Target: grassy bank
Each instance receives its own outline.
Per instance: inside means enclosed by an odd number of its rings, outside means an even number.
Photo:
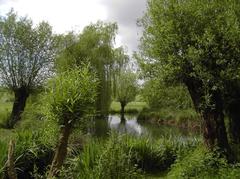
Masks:
[[[185,109],[179,110],[166,108],[164,109],[154,110],[147,108],[145,108],[139,113],[138,120],[142,121],[146,121],[157,124],[162,125],[162,124],[178,126],[183,128],[187,128],[199,130],[201,126],[198,114],[192,109]]]

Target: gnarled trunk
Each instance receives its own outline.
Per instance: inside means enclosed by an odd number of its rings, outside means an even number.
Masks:
[[[212,104],[214,104],[213,108],[210,107],[200,108],[201,101],[204,96],[203,90],[201,82],[193,79],[191,79],[185,83],[187,86],[194,105],[197,112],[201,114],[203,122],[203,131],[204,141],[208,148],[212,149],[216,146],[220,148],[227,155],[231,153],[230,147],[228,141],[226,129],[224,121],[223,104],[222,96],[221,95],[220,91],[210,91],[212,96],[211,97]]]
[[[205,144],[211,149],[216,146],[220,148],[223,151],[228,153],[229,151],[230,153],[230,149],[227,137],[227,135],[224,121],[224,117],[223,113],[215,110],[207,110],[202,114],[203,122],[204,126],[203,127],[204,131],[203,132]]]
[[[60,128],[60,134],[58,144],[55,153],[50,170],[48,177],[48,178],[52,178],[59,175],[59,171],[61,168],[67,155],[67,152],[68,140],[72,130],[72,123],[69,123],[66,121],[64,126]]]
[[[23,87],[22,87],[20,88],[19,88],[15,90],[14,89],[14,93],[15,97],[13,106],[10,118],[8,122],[8,126],[9,128],[13,128],[17,121],[19,121],[21,119],[21,115],[23,112],[26,105],[27,98],[29,97],[29,93],[27,89]]]

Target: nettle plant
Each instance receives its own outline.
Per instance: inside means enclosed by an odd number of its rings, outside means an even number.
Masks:
[[[48,95],[47,104],[48,114],[51,119],[57,121],[60,127],[60,133],[58,143],[55,154],[50,171],[49,175],[52,177],[57,175],[59,170],[62,166],[67,154],[67,150],[68,140],[71,133],[75,125],[84,119],[84,116],[94,113],[94,110],[97,93],[96,94],[98,83],[94,73],[90,72],[88,65],[82,68],[78,68],[67,71],[55,77],[50,83],[48,91]]]

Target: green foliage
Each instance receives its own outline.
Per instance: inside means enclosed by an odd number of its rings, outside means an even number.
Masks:
[[[75,178],[73,177],[82,178],[94,178],[95,174],[93,171],[93,168],[96,164],[96,162],[100,154],[99,152],[101,152],[101,147],[97,142],[93,140],[88,143],[83,147],[83,151],[80,153],[77,154],[80,156],[76,156],[72,158],[67,158],[65,164],[66,162],[66,167],[63,168],[60,175],[61,175],[61,178]]]
[[[120,103],[125,105],[130,102],[134,100],[137,94],[138,87],[137,83],[136,74],[133,73],[129,71],[121,71],[121,72],[117,78],[116,89],[116,100],[120,102]]]
[[[238,178],[239,176],[239,164],[228,164],[226,159],[225,159],[216,151],[208,151],[204,146],[200,145],[193,150],[185,151],[183,155],[177,159],[176,163],[172,166],[171,171],[168,173],[167,178],[220,178]]]
[[[165,108],[157,110],[153,110],[150,108],[144,108],[139,114],[137,119],[139,120],[137,121],[148,121],[152,123],[159,124],[175,125],[179,127],[185,127],[185,128],[197,130],[200,129],[201,123],[199,119],[199,116],[194,109],[186,109],[178,110],[170,108]]]
[[[163,108],[181,109],[185,109],[192,108],[192,103],[191,99],[187,90],[184,86],[166,86],[163,81],[160,80],[156,78],[144,82],[144,86],[142,90],[141,89],[141,94],[145,100],[149,105],[150,108],[154,110],[159,110]]]
[[[74,124],[78,120],[83,117],[91,111],[93,111],[95,102],[97,85],[98,83],[94,73],[91,73],[88,66],[84,66],[86,67],[73,69],[71,71],[67,71],[60,74],[53,79],[48,87],[48,95],[46,96],[48,113],[51,118],[58,121],[59,124],[62,125],[66,119],[69,123],[73,122]]]
[[[34,164],[39,174],[46,173],[47,167],[50,163],[53,156],[53,148],[56,143],[55,137],[51,137],[56,135],[56,129],[54,133],[51,128],[55,128],[49,124],[34,132],[27,130],[20,130],[16,132],[16,135],[12,136],[12,140],[16,141],[16,146],[14,150],[15,168],[17,169],[17,173],[19,178],[27,178],[31,176],[34,170]],[[0,146],[0,151],[1,155],[0,160],[0,166],[1,174],[4,174],[6,168],[5,163],[7,159],[7,141],[0,141],[1,145]]]
[[[196,104],[198,108],[214,107],[215,103],[212,97],[213,93],[226,90],[225,82],[229,80],[239,79],[239,52],[238,45],[240,41],[240,27],[239,23],[240,15],[238,11],[240,3],[233,0],[224,0],[222,1],[214,0],[210,2],[206,0],[197,1],[159,0],[148,0],[148,9],[141,22],[144,30],[141,47],[142,51],[143,65],[146,74],[157,77],[161,76],[165,80],[171,83],[176,82],[183,82],[200,97],[200,104]]]
[[[0,177],[4,177],[2,175],[4,170],[7,157],[6,153],[7,155],[7,150],[8,150],[6,142],[2,142],[0,139]]]
[[[116,133],[115,135],[111,135],[110,138],[107,143],[105,149],[102,154],[98,162],[98,166],[97,166],[96,170],[99,175],[98,178],[141,178],[141,176],[137,171],[137,170],[136,166],[132,163],[131,159],[133,154],[131,150],[127,150],[125,141],[124,137],[119,136],[118,137]]]
[[[162,140],[157,142],[157,144],[154,144],[147,139],[143,139],[141,140],[137,140],[131,145],[131,149],[134,154],[133,160],[135,161],[138,166],[139,167],[143,170],[149,172],[159,172],[167,170],[170,166],[172,164],[173,164],[176,158],[176,150],[177,152],[176,146],[172,143],[170,143],[166,140]]]
[[[47,134],[46,131],[42,131],[31,133],[33,132],[27,131],[21,131],[23,132],[18,132],[16,139],[16,147],[14,157],[16,161],[15,162],[15,167],[19,169],[18,172],[18,177],[26,178],[32,175],[34,171],[34,166],[35,166],[39,174],[44,174],[47,170],[47,168],[50,163],[53,156],[53,150],[55,142],[51,142],[55,139],[52,139],[51,133]]]
[[[89,63],[90,67],[92,71],[96,72],[96,75],[99,80],[98,92],[97,97],[97,105],[96,105],[98,112],[104,115],[107,113],[110,105],[113,80],[115,72],[127,58],[122,48],[114,49],[113,45],[116,34],[117,29],[117,25],[114,23],[108,23],[98,22],[95,24],[91,24],[85,27],[82,33],[78,35],[73,34],[69,34],[62,38],[63,50],[58,57],[56,61],[56,66],[59,72],[64,71],[80,66],[84,63]]]
[[[8,109],[4,110],[6,111],[1,110],[0,113],[0,128],[7,128],[7,124],[10,117],[10,113]]]
[[[176,138],[172,137],[174,138],[161,138],[156,141],[152,141],[148,138],[142,138],[138,139],[130,138],[130,142],[127,144],[129,148],[133,153],[134,154],[132,160],[137,164],[138,168],[139,168],[146,172],[150,173],[167,171],[170,167],[175,161],[176,159],[183,150],[188,150],[195,147],[199,142],[199,140],[195,139],[188,140],[190,139],[181,140],[180,138]]]
[[[84,148],[82,152],[76,157],[68,160],[67,165],[62,171],[63,178],[134,178],[143,178],[144,172],[149,173],[162,171],[166,171],[174,162],[177,157],[187,151],[194,149],[198,145],[199,141],[197,140],[181,140],[176,138],[162,139],[156,141],[152,141],[147,138],[136,138],[132,136],[126,135],[119,135],[115,133],[111,133],[107,141],[98,141],[94,140],[89,142]]]
[[[6,128],[7,126],[7,122],[10,116],[10,112],[12,107],[12,103],[14,99],[13,95],[7,90],[3,88],[0,87],[0,128]]]
[[[119,136],[116,134],[111,134],[109,139],[105,143],[97,141],[90,142],[86,147],[85,145],[83,152],[75,159],[71,161],[70,173],[63,176],[65,178],[70,175],[75,175],[72,177],[91,179],[96,179],[105,178],[109,179],[114,178],[142,178],[142,177],[138,170],[131,160],[133,153],[127,148],[126,141],[124,136]]]

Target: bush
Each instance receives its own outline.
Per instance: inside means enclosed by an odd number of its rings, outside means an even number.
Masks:
[[[98,86],[98,81],[96,77],[95,73],[90,71],[90,67],[85,65],[85,67],[72,69],[56,76],[55,78],[50,81],[48,88],[48,92],[46,95],[47,100],[46,102],[48,117],[53,120],[58,122],[59,125],[65,125],[66,120],[70,123],[74,124],[78,122],[85,116],[93,113],[94,111],[95,104],[97,93],[96,91]]]
[[[59,129],[59,134],[58,145],[56,148],[55,153],[50,170],[48,178],[58,176],[60,170],[64,163],[64,161],[67,155],[68,141],[71,134],[74,128],[78,124],[84,121],[84,118],[88,118],[88,117],[93,115],[95,111],[95,107],[97,95],[98,81],[95,75],[91,70],[89,66],[84,66],[81,68],[75,68],[57,75],[53,78],[48,87],[48,93],[45,95],[49,98],[46,102],[47,110],[47,115],[49,119],[58,123]]]
[[[227,163],[227,160],[221,156],[219,152],[217,150],[210,152],[212,151],[207,150],[205,146],[201,145],[198,145],[194,150],[190,150],[183,152],[182,153],[178,158],[168,174],[167,178],[177,178],[175,179],[182,178],[216,178],[239,178],[240,176],[239,172],[240,170],[240,165],[238,164],[231,165]]]
[[[142,97],[143,97],[148,104],[151,109],[158,110],[163,108],[180,109],[184,109],[193,108],[192,102],[190,96],[186,87],[181,85],[177,86],[168,86],[160,79],[155,78],[147,81],[144,84],[144,86],[141,92]]]
[[[187,140],[182,140],[179,138],[167,138],[169,139],[164,138],[160,139],[157,141],[151,141],[147,138],[143,139],[136,139],[132,138],[132,141],[129,146],[134,154],[134,158],[133,159],[140,169],[141,168],[143,171],[148,172],[162,172],[168,170],[172,164],[173,164],[180,153],[182,153],[182,150],[188,150],[196,146],[199,142],[199,140],[193,140],[185,139]]]

